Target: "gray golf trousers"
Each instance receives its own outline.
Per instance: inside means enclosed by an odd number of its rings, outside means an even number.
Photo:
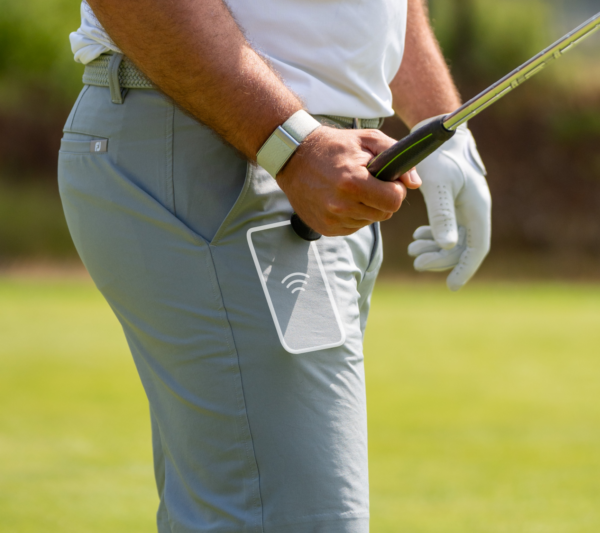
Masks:
[[[245,161],[210,130],[179,110],[170,100],[155,90],[130,90],[122,105],[112,103],[108,87],[85,86],[66,123],[59,159],[59,187],[70,232],[84,264],[121,323],[150,403],[155,476],[160,499],[157,521],[159,533],[366,533],[368,529],[367,431],[363,355],[363,338],[371,292],[383,257],[378,226],[364,228],[350,237],[324,238],[312,245],[298,238],[289,225],[291,206],[273,178],[260,168]]]

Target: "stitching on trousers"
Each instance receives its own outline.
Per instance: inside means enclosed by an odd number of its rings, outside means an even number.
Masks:
[[[223,221],[209,244],[212,246],[218,245],[218,241],[230,225],[231,220],[233,220],[242,207],[244,200],[250,188],[254,175],[253,169],[254,167],[252,163],[247,163],[246,175],[243,187],[234,205]]]
[[[245,423],[250,439],[248,444],[245,439],[241,443],[246,451],[252,456],[255,473],[249,464],[247,468],[247,473],[251,479],[256,473],[258,489],[257,500],[252,502],[254,506],[260,508],[261,515],[260,532],[264,532],[264,508],[262,500],[260,477],[260,472],[254,446],[254,441],[248,415],[240,362],[239,359],[239,353],[236,346],[232,328],[225,303],[218,276],[218,272],[215,264],[211,246],[208,247],[213,275],[210,276],[211,283],[219,295],[221,306],[225,315],[225,320],[229,329],[229,334],[227,341],[236,357],[238,371],[237,376],[239,380],[241,396],[240,400],[243,408]]]
[[[81,102],[88,91],[90,87],[89,85],[86,85],[79,96],[77,101],[74,107],[70,124],[65,126],[65,130],[72,130],[74,121]]]
[[[176,217],[175,193],[174,186],[174,154],[175,132],[175,106],[173,102],[169,100],[167,101],[166,132],[165,131],[166,142],[166,196],[168,207]]]

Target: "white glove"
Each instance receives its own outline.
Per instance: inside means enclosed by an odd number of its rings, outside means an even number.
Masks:
[[[489,251],[491,235],[491,197],[485,177],[486,170],[479,155],[472,135],[465,124],[459,127],[454,137],[416,167],[423,182],[421,189],[425,199],[430,225],[418,228],[413,235],[414,240],[408,248],[409,255],[415,257],[414,266],[417,271],[441,271],[453,269],[446,280],[450,290],[457,291],[474,275]],[[414,130],[433,119],[429,119],[415,126]]]

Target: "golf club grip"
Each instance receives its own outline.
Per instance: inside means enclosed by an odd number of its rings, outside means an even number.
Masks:
[[[455,135],[455,131],[448,131],[443,124],[445,117],[443,116],[428,123],[414,131],[374,158],[367,164],[367,168],[374,177],[383,181],[393,181],[413,168]],[[303,222],[295,212],[291,220],[292,227],[299,237],[308,241],[316,241],[322,236]]]

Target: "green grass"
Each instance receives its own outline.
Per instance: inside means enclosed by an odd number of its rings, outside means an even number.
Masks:
[[[439,533],[519,533],[600,532],[600,339],[600,288],[588,286],[474,285],[455,295],[427,286],[406,287],[381,284],[376,295],[366,349],[369,399],[373,532]]]
[[[442,285],[383,283],[376,292],[366,346],[370,427],[372,533],[597,533],[600,529],[600,326],[600,285],[509,285],[475,284],[458,294],[448,294]],[[147,405],[119,326],[94,288],[83,281],[0,281],[0,529],[14,533],[45,532],[152,532],[157,501],[152,475]]]
[[[3,282],[0,287],[0,530],[15,533],[152,532],[157,498],[153,482],[147,405],[118,323],[108,307],[90,284],[82,282]]]

